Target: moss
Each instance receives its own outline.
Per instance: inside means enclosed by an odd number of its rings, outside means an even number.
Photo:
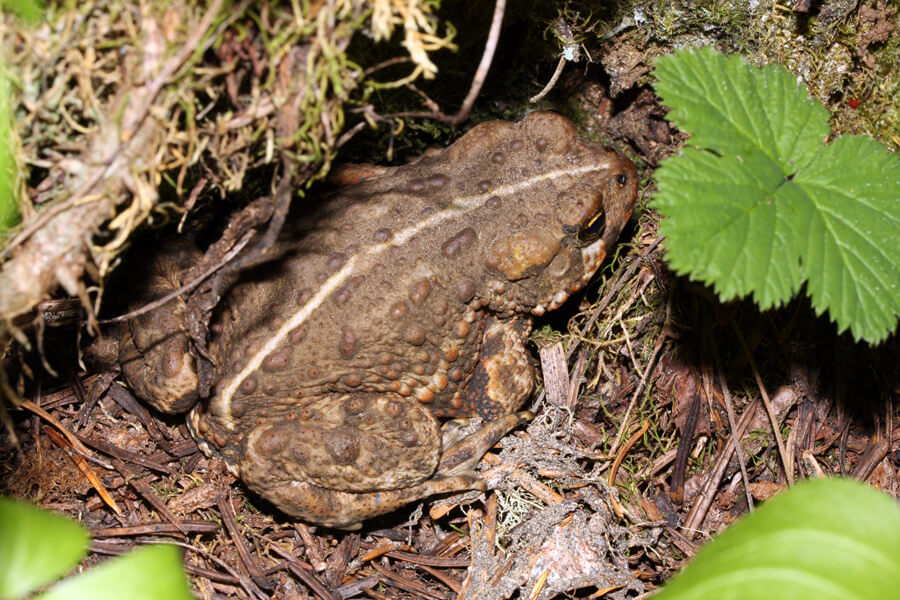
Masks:
[[[872,25],[861,22],[861,11],[891,11],[882,1],[871,0],[854,9],[855,3],[831,3],[818,14],[804,15],[780,12],[771,14],[766,21],[757,58],[759,62],[779,62],[801,77],[813,98],[823,103],[832,112],[831,125],[836,134],[854,133],[870,135],[896,152],[900,147],[899,130],[900,118],[900,81],[894,67],[900,59],[900,37],[896,28],[884,42],[872,42]]]
[[[648,64],[659,54],[690,45],[714,45],[723,51],[740,53],[757,65],[781,63],[802,79],[813,98],[823,103],[832,112],[832,127],[837,134],[856,133],[870,135],[895,151],[900,150],[900,74],[895,67],[900,61],[900,31],[896,28],[897,8],[885,0],[867,0],[861,3],[843,0],[813,5],[808,13],[794,12],[788,5],[767,0],[748,2],[744,0],[679,0],[663,3],[646,0],[619,3],[618,18],[636,30],[631,42],[635,49],[644,53],[644,61]],[[648,84],[653,76],[648,73],[637,80],[639,84]]]

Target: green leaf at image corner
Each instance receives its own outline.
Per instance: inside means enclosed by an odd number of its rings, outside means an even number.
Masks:
[[[35,24],[44,16],[44,8],[41,1],[35,0],[0,0],[0,8],[6,11],[10,11],[17,15],[29,24]]]
[[[726,600],[730,599],[763,600],[883,600],[900,597],[900,508],[891,497],[853,480],[835,478],[806,481],[768,501],[753,514],[742,519],[702,549],[692,561],[655,598],[659,600]]]
[[[17,200],[11,185],[13,177],[8,174],[15,168],[7,149],[0,149],[0,241],[2,241],[4,233],[15,226],[20,220],[20,214],[18,209]],[[0,144],[5,144],[5,138],[0,135]]]
[[[0,599],[18,598],[61,577],[79,562],[87,546],[88,536],[79,524],[59,515],[39,509],[31,505],[0,497]]]
[[[16,166],[14,160],[11,139],[12,117],[10,113],[10,101],[11,87],[4,71],[4,67],[0,63],[0,240],[2,240],[4,232],[14,226],[19,220],[19,213],[17,200],[13,187]]]
[[[820,104],[811,99],[806,90],[791,73],[779,65],[770,65],[761,69],[752,67],[739,56],[726,56],[709,47],[684,49],[656,60],[657,83],[653,86],[666,106],[672,107],[667,118],[692,135],[688,143],[693,146],[710,149],[719,154],[740,154],[749,148],[761,152],[777,163],[785,173],[792,174],[812,159],[830,132],[828,111]]]
[[[91,568],[76,577],[69,578],[39,596],[36,600],[120,600],[124,598],[131,600],[191,600],[192,596],[183,572],[181,554],[177,547],[168,544],[144,547]]]

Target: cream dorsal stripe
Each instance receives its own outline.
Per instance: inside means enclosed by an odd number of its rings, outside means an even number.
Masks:
[[[233,426],[230,405],[231,399],[243,381],[260,368],[265,358],[277,350],[292,331],[306,321],[314,311],[352,275],[360,258],[377,256],[393,246],[402,246],[424,229],[438,224],[446,220],[479,208],[489,199],[496,196],[505,197],[513,195],[544,181],[587,174],[593,171],[601,171],[609,169],[609,162],[605,161],[572,168],[553,170],[521,181],[517,183],[498,187],[482,194],[456,198],[449,209],[434,214],[420,222],[398,232],[388,241],[366,247],[359,253],[348,258],[341,269],[328,278],[313,296],[290,317],[247,362],[246,366],[232,378],[217,397],[212,400],[211,413],[223,416],[229,429]]]

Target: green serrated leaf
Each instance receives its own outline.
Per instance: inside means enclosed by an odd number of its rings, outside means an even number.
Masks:
[[[660,600],[744,599],[749,600],[813,599],[818,600],[878,600],[900,597],[900,509],[890,497],[855,481],[835,478],[803,482],[766,503],[755,513],[741,520],[701,550],[688,566],[655,597]]]
[[[708,47],[696,49],[686,49],[659,58],[656,63],[657,82],[655,89],[665,104],[672,108],[667,118],[692,135],[689,144],[711,149],[720,154],[741,154],[751,148],[763,153],[778,164],[786,174],[792,174],[811,160],[830,131],[828,123],[829,113],[822,105],[810,99],[806,90],[792,74],[778,64],[759,69],[750,66],[740,56],[726,56]]]
[[[794,192],[778,166],[764,154],[749,150],[738,161],[687,147],[681,155],[665,160],[655,174],[659,189],[653,206],[666,217],[660,225],[660,233],[667,237],[668,261],[675,272],[712,284],[724,300],[751,294],[763,309],[780,304],[796,292],[803,280],[799,260],[800,248],[792,233],[783,210],[783,197]],[[722,190],[728,190],[728,198],[722,198]]]
[[[118,600],[125,598],[132,600],[191,600],[192,596],[183,572],[181,554],[176,547],[169,545],[160,545],[141,548],[92,568],[80,575],[66,580],[40,596],[37,600]]]
[[[83,528],[77,523],[54,513],[41,510],[31,505],[0,497],[0,598],[18,598],[60,577],[77,564],[87,547],[88,537]]]
[[[655,174],[659,188],[652,205],[664,216],[660,231],[667,239],[668,260],[675,271],[712,285],[724,300],[751,294],[763,310],[785,303],[806,281],[813,306],[819,314],[826,310],[842,331],[849,328],[855,338],[879,343],[896,328],[900,305],[900,160],[869,138],[845,137],[826,147],[820,141],[828,133],[827,110],[809,99],[794,77],[777,64],[760,70],[735,57],[726,57],[706,48],[659,58],[657,90],[672,110],[669,117],[692,135],[681,155],[665,159]]]
[[[802,256],[813,306],[819,314],[827,309],[841,331],[849,328],[855,338],[876,342],[882,341],[896,325],[897,316],[900,312],[900,179],[900,161],[872,139],[859,136],[843,136],[822,150],[808,167],[797,173],[794,182],[804,193],[795,201],[791,227],[798,231],[808,231]]]

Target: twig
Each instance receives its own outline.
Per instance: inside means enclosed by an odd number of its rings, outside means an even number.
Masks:
[[[732,327],[744,352],[745,352],[756,382],[761,394],[766,411],[768,415],[784,470],[786,479],[788,486],[792,486],[794,482],[792,466],[787,463],[787,452],[780,431],[777,419],[774,413],[770,399],[767,393],[756,365],[755,359],[749,349],[742,333],[736,323],[732,320]]]
[[[154,540],[147,542],[156,544],[169,543],[190,550],[207,559],[217,564],[233,577],[235,581],[239,583],[247,593],[248,597],[256,597],[262,600],[267,600],[271,597],[258,588],[249,578],[242,575],[238,570],[234,568],[225,561],[197,546],[175,540],[158,541]]]
[[[731,431],[735,432],[737,428],[735,414],[732,400],[723,369],[721,359],[714,336],[710,336],[712,347],[715,365],[720,385],[725,402],[727,415]],[[749,485],[750,483],[746,465],[746,458],[744,454],[744,450],[738,438],[732,434],[731,439],[741,471],[747,503],[751,514],[755,509]]]
[[[66,438],[74,450],[78,452],[82,457],[88,458],[92,457],[91,453],[80,441],[75,434],[71,433],[65,426],[49,413],[39,406],[28,400],[23,400],[19,406],[28,410],[39,416],[52,425]],[[107,465],[106,468],[112,468]]]
[[[461,568],[468,567],[471,563],[471,558],[457,558],[440,556],[435,554],[421,554],[394,549],[388,549],[384,554],[385,556],[420,566],[426,566],[444,568]],[[362,547],[366,549],[366,543],[362,543]]]
[[[444,600],[445,596],[427,587],[418,581],[402,576],[377,562],[372,562],[368,564],[382,577],[381,581],[385,584],[411,593],[420,598],[431,598],[435,600]]]
[[[48,208],[41,212],[34,221],[28,224],[18,233],[9,242],[4,249],[0,250],[0,261],[5,260],[15,247],[19,246],[38,230],[44,226],[48,221],[69,209],[79,200],[84,200],[85,202],[97,200],[99,197],[87,199],[82,198],[76,195],[71,197]]]
[[[485,46],[485,49],[468,93],[458,113],[450,120],[450,124],[457,124],[467,117],[483,85],[490,67],[496,50],[505,9],[506,0],[496,0],[491,26]]]
[[[471,83],[469,91],[456,115],[449,116],[437,111],[408,111],[388,114],[381,117],[383,120],[398,117],[430,118],[453,125],[457,125],[466,119],[485,81],[495,53],[505,10],[506,0],[496,0],[492,21],[482,57]]]
[[[535,103],[541,100],[554,87],[564,69],[565,63],[567,62],[565,56],[561,55],[556,68],[550,79],[542,90],[537,94],[529,99],[529,103]]]
[[[671,312],[674,293],[670,289],[667,300],[665,321],[661,329],[655,346],[652,354],[642,374],[641,379],[633,394],[628,407],[622,419],[615,439],[609,451],[610,454],[614,454],[617,450],[627,427],[631,414],[636,406],[638,398],[645,388],[648,379],[651,372],[655,367],[658,356],[666,340],[669,336],[669,332],[671,325]]]
[[[98,538],[168,534],[172,534],[187,531],[193,533],[217,533],[220,529],[219,524],[198,520],[181,521],[178,528],[170,522],[161,522],[145,523],[129,526],[120,526],[92,529],[90,533],[93,538]]]
[[[366,123],[365,121],[361,121],[348,130],[343,133],[338,139],[336,143],[336,148],[340,148],[353,138],[357,133],[365,127]]]
[[[720,481],[727,467],[734,450],[734,444],[729,444],[719,454],[713,467],[706,480],[702,491],[696,496],[695,501],[682,525],[682,529],[693,532],[697,532],[708,511]],[[738,440],[742,439],[753,420],[754,415],[760,403],[754,400],[746,408],[738,423],[737,428],[732,430],[731,434]]]
[[[253,582],[260,587],[268,591],[273,591],[275,588],[274,582],[268,579],[253,559],[246,547],[246,544],[236,522],[229,492],[229,498],[226,499],[223,494],[219,494],[217,501],[217,505],[224,525],[233,543],[238,555],[245,566]]]
[[[396,57],[383,61],[364,70],[361,75],[361,79],[367,78],[379,70],[391,66],[413,62],[411,57],[407,56],[402,57]]]
[[[116,317],[99,321],[99,324],[105,325],[130,320],[157,309],[179,296],[190,291],[199,285],[238,254],[247,244],[253,236],[254,231],[247,231],[232,249],[195,279],[155,301],[145,305],[138,309]]]
[[[324,600],[339,600],[339,597],[330,590],[328,586],[319,579],[317,575],[302,567],[301,564],[295,556],[281,548],[277,543],[270,546],[271,551],[280,556],[288,561],[288,568],[294,575],[304,583],[320,598]]]
[[[852,472],[852,477],[862,481],[866,481],[880,462],[884,459],[890,449],[890,444],[887,437],[882,437],[873,443],[874,437],[869,441],[869,445],[856,465]]]
[[[145,468],[172,476],[178,475],[178,471],[144,456],[104,441],[76,434],[79,440],[97,450],[124,462],[128,462],[139,465]]]
[[[295,161],[290,160],[287,156],[283,156],[281,177],[274,195],[274,210],[267,227],[258,244],[246,254],[237,260],[218,276],[217,280],[223,280],[226,275],[232,272],[237,272],[247,265],[252,264],[271,249],[274,245],[281,230],[287,218],[292,198],[294,177],[296,173]],[[214,287],[218,288],[218,281]]]
[[[104,502],[118,515],[122,515],[122,512],[99,478],[82,455],[74,450],[74,446],[70,440],[68,431],[64,429],[59,430],[66,434],[67,439],[64,440],[63,435],[53,428],[45,426],[44,431],[54,444],[65,451],[73,462],[98,493]],[[26,401],[22,405],[29,404],[31,402]],[[69,441],[69,446],[66,445],[65,441]]]
[[[455,593],[459,593],[461,589],[460,583],[443,572],[420,564],[419,568],[428,573],[448,587]]]
[[[184,535],[188,536],[188,531],[181,525],[180,520],[167,506],[163,500],[144,479],[135,478],[137,474],[127,467],[123,461],[115,460],[117,470],[135,491],[165,519],[174,527]]]
[[[620,503],[612,491],[615,487],[615,480],[619,468],[625,456],[630,450],[633,445],[644,435],[649,428],[649,421],[644,421],[642,427],[629,438],[618,453],[612,465],[608,481],[610,490],[609,497],[610,506],[619,519],[626,516],[631,517],[627,510]]]
[[[625,457],[632,447],[649,429],[649,421],[644,421],[642,427],[631,436],[630,436],[616,456],[614,461],[610,470],[608,481],[610,487],[614,487],[617,473]]]
[[[569,22],[564,17],[560,17],[553,22],[549,28],[557,39],[562,45],[560,58],[554,73],[550,80],[538,94],[529,99],[529,102],[534,103],[542,99],[555,85],[563,70],[566,61],[577,62],[581,60],[581,43],[577,38],[575,32]]]
[[[700,395],[697,391],[693,375],[690,380],[692,398],[686,420],[681,432],[681,439],[676,452],[671,475],[670,499],[676,504],[682,504],[684,499],[684,486],[688,461],[697,423],[700,415],[701,399]]]

